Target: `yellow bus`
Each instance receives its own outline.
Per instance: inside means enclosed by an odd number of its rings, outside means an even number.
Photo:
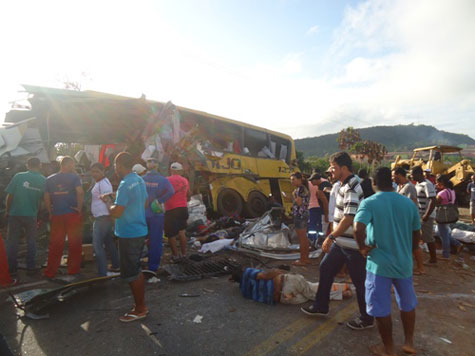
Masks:
[[[144,96],[137,99],[90,91],[76,91],[24,85],[25,90],[29,94],[30,110],[12,110],[7,114],[6,121],[15,122],[36,117],[27,124],[39,130],[44,141],[51,148],[58,142],[96,145],[98,151],[106,145],[126,149],[139,159],[146,158],[146,150],[151,147],[149,154],[158,155],[163,165],[162,173],[166,175],[169,162],[178,161],[183,164],[194,193],[201,193],[209,212],[219,215],[257,217],[264,213],[268,195],[272,194],[276,201],[288,209],[290,204],[282,197],[282,192],[290,193],[292,189],[289,179],[290,174],[298,169],[294,141],[288,135],[241,122],[166,103],[147,100]]]
[[[195,164],[193,168],[198,176],[198,189],[205,198],[206,205],[221,215],[243,215],[251,217],[256,217],[264,214],[268,196],[272,194],[277,201],[288,208],[288,203],[282,197],[282,192],[289,194],[292,190],[289,179],[290,174],[297,169],[296,152],[293,139],[288,135],[241,122],[181,107],[177,107],[183,124],[194,123],[206,129],[199,133],[212,144],[214,150],[208,150],[205,155],[207,161]]]

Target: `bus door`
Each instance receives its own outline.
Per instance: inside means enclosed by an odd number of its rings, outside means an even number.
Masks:
[[[291,197],[294,188],[290,182],[290,179],[286,178],[288,179],[279,179],[278,181],[280,190],[280,194],[282,202],[286,212],[289,212],[293,204],[282,197],[282,191],[283,193],[284,191],[287,196],[287,197]]]

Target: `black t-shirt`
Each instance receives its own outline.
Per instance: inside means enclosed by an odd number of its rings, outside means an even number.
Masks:
[[[363,179],[360,183],[361,186],[363,191],[364,198],[367,198],[375,193],[372,187],[372,184],[370,179]]]
[[[321,190],[325,195],[328,201],[330,197],[330,193],[329,192],[325,192],[324,189],[325,188],[327,187],[330,188],[332,187],[332,184],[328,181],[322,181],[318,186],[319,190]]]

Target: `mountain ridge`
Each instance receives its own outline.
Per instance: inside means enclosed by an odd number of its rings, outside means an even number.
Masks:
[[[371,140],[385,145],[388,151],[410,151],[417,147],[421,147],[441,144],[448,145],[475,145],[475,140],[465,134],[458,134],[445,131],[439,130],[433,126],[425,125],[412,125],[376,126],[356,129],[359,131],[362,140]],[[305,157],[314,156],[323,156],[331,154],[339,150],[337,141],[338,133],[337,133],[299,139],[295,139],[296,150],[303,152]]]

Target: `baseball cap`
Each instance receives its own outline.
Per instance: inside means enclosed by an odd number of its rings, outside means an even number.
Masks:
[[[170,167],[171,170],[177,170],[175,171],[183,170],[183,166],[179,163],[177,162],[173,162]]]
[[[138,174],[142,174],[145,170],[146,172],[146,168],[140,164],[136,164],[132,167],[132,171],[136,172]]]
[[[308,180],[311,181],[315,179],[321,179],[322,177],[320,173],[313,173]]]

